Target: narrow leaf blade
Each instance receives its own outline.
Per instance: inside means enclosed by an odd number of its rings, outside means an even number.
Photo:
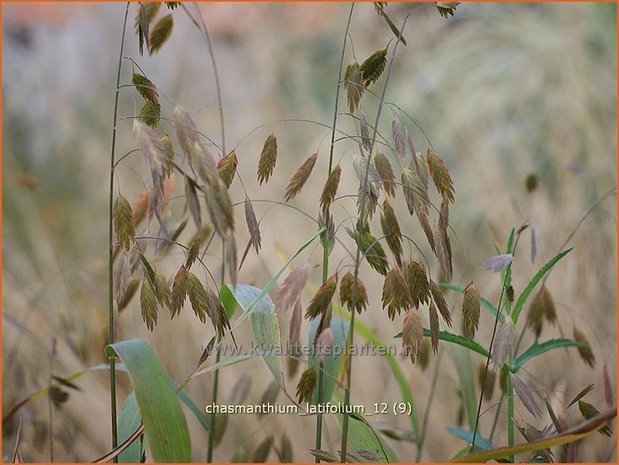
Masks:
[[[160,462],[187,462],[191,460],[191,443],[187,423],[177,397],[169,381],[169,377],[151,346],[144,339],[133,339],[115,343],[109,346],[121,359],[128,370],[135,392],[138,405],[154,460]]]

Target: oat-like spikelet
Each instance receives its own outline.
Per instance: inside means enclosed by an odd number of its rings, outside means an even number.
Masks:
[[[216,293],[208,287],[206,289],[208,300],[207,313],[216,331],[220,338],[224,336],[226,329],[230,329],[230,324],[223,304]]]
[[[503,366],[510,358],[513,344],[514,332],[514,326],[509,319],[508,321],[499,323],[498,329],[491,348],[491,352],[493,367],[496,370],[500,370]]]
[[[120,244],[124,249],[129,250],[130,247],[134,240],[135,234],[135,229],[133,213],[131,206],[125,197],[119,194],[114,204],[113,213],[113,222],[116,235]]]
[[[593,405],[583,401],[578,401],[579,409],[584,419],[588,420],[597,416],[600,414],[599,410]],[[607,425],[599,429],[599,433],[611,437],[612,433],[611,427]]]
[[[186,298],[188,285],[188,271],[182,264],[175,276],[172,287],[170,309],[171,316],[173,319],[175,315],[179,314],[184,304]]]
[[[574,326],[573,333],[573,339],[578,342],[587,346],[583,347],[578,347],[578,351],[581,358],[586,363],[591,367],[593,367],[595,363],[595,358],[592,351],[588,340],[584,334],[578,329]]]
[[[173,22],[172,15],[168,14],[157,21],[154,27],[150,32],[150,43],[149,52],[151,55],[160,49],[170,36],[172,32],[173,26]]]
[[[261,238],[259,226],[252,203],[247,196],[244,203],[245,216],[247,225],[250,235],[250,243],[254,248],[257,254],[259,253],[261,246]]]
[[[398,156],[402,159],[404,159],[406,155],[404,136],[400,123],[397,117],[395,115],[392,121],[392,135],[394,142],[395,151]]]
[[[203,324],[206,322],[206,318],[208,314],[208,295],[204,287],[197,276],[192,273],[188,273],[187,278],[187,292],[193,311]]]
[[[357,246],[366,259],[370,266],[381,274],[386,275],[388,268],[388,263],[385,252],[382,246],[370,232],[366,230],[366,231],[362,233],[356,230],[354,231],[347,230],[353,239],[355,239]]]
[[[277,138],[272,134],[266,138],[260,157],[257,174],[257,178],[260,184],[268,181],[274,170],[277,158]]]
[[[436,283],[432,280],[430,280],[430,290],[432,298],[436,305],[443,319],[450,328],[452,324],[451,317],[448,306],[444,297],[440,289]]]
[[[416,212],[424,214],[426,217],[429,213],[430,201],[426,186],[420,177],[414,163],[412,163],[402,171],[401,177],[403,193],[410,213],[412,214]]]
[[[377,172],[382,182],[385,191],[388,196],[395,197],[395,176],[391,165],[389,161],[385,155],[379,152],[374,155],[374,164]]]
[[[534,331],[537,337],[539,337],[543,328],[543,322],[545,318],[551,323],[556,320],[556,314],[555,305],[551,295],[544,285],[536,295],[529,308],[527,319],[528,326]]]
[[[387,47],[376,51],[359,66],[359,70],[362,76],[362,84],[366,87],[379,79],[386,66],[387,60],[386,61]]]
[[[315,367],[311,367],[304,371],[297,386],[296,395],[300,402],[309,402],[315,389],[317,380],[316,371]]]
[[[218,177],[218,182],[208,187],[205,193],[205,201],[211,220],[216,231],[221,238],[225,238],[234,231],[234,219],[232,203],[227,189],[221,180]]]
[[[315,153],[308,157],[305,161],[294,174],[289,183],[286,190],[285,197],[286,202],[296,196],[301,190],[311,174],[317,158],[318,154]]]
[[[211,228],[207,225],[200,230],[191,241],[187,254],[187,257],[185,262],[185,266],[188,270],[190,268],[198,257],[201,247],[206,239],[210,236],[211,232]]]
[[[511,378],[512,385],[517,396],[522,402],[525,407],[530,413],[536,417],[541,417],[541,410],[533,396],[533,390],[521,379],[514,373],[510,373],[509,375]]]
[[[159,105],[159,97],[158,92],[153,82],[143,75],[138,73],[133,73],[132,79],[132,83],[140,95],[146,100],[157,106]]]
[[[171,294],[168,283],[166,279],[159,271],[155,270],[154,273],[153,285],[154,283],[155,294],[160,305],[169,307],[170,303],[170,298]]]
[[[422,263],[410,260],[407,266],[406,279],[413,306],[418,307],[422,303],[426,303],[430,301],[430,287],[425,268]]]
[[[191,178],[185,176],[185,191],[186,209],[188,210],[192,217],[197,229],[201,229],[202,225],[202,220],[200,204],[195,184]]]
[[[370,137],[369,126],[365,115],[362,111],[359,118],[360,124],[360,129],[361,141],[364,148],[369,151],[371,147],[371,139]]]
[[[383,211],[380,217],[380,220],[383,233],[388,246],[395,258],[399,267],[402,263],[402,236],[399,224],[394,211],[387,199],[385,199],[383,203]]]
[[[149,126],[155,130],[158,126],[159,122],[161,113],[160,104],[155,104],[149,101],[146,101],[140,110],[138,118],[141,122]]]
[[[423,327],[419,313],[416,309],[410,308],[406,313],[403,323],[402,336],[403,348],[408,351],[413,364],[417,361],[421,353],[423,346]]]
[[[443,199],[440,210],[439,217],[437,224],[437,230],[434,236],[435,240],[436,248],[435,250],[439,265],[439,277],[441,281],[446,282],[450,281],[453,273],[451,244],[448,232],[449,220],[448,201]]]
[[[352,273],[348,272],[341,280],[340,285],[340,300],[342,304],[346,305],[350,312],[355,311],[360,313],[367,307],[368,301],[368,295],[364,284],[359,278],[355,278]]]
[[[336,195],[339,184],[341,173],[341,169],[338,163],[334,168],[328,178],[324,186],[320,199],[320,207],[324,213],[333,201]]]
[[[380,196],[381,182],[381,178],[375,167],[368,161],[367,157],[360,155],[354,155],[353,160],[353,166],[358,179],[360,183],[359,190],[359,197],[362,195],[372,194],[376,197]]]
[[[480,294],[473,282],[471,282],[464,290],[462,306],[462,323],[464,336],[473,339],[478,328],[480,315]]]
[[[453,203],[454,201],[454,186],[448,170],[444,162],[440,156],[430,148],[428,148],[427,155],[427,162],[430,174],[437,189],[444,199],[446,199]]]
[[[346,90],[348,103],[350,112],[354,113],[359,104],[365,88],[362,82],[362,74],[359,68],[359,64],[355,61],[348,65],[345,71],[344,78],[344,86]]]
[[[198,173],[203,179],[207,180],[209,184],[213,184],[213,177],[218,175],[214,160],[202,145],[199,132],[195,123],[188,112],[178,104],[174,110],[173,115],[175,130],[180,145],[192,166],[196,166]]]
[[[219,160],[217,166],[218,172],[220,177],[227,187],[229,188],[232,183],[233,182],[238,164],[236,153],[233,151],[227,155]]]
[[[406,309],[412,305],[412,300],[405,280],[397,268],[392,268],[385,276],[382,293],[382,302],[383,308],[387,308],[389,319],[394,320],[396,313],[400,314],[401,311]]]
[[[145,277],[142,282],[141,292],[140,296],[141,312],[143,319],[146,324],[148,329],[152,332],[157,322],[157,309],[158,311],[157,301],[153,285],[150,280]]]
[[[326,281],[320,287],[310,302],[305,314],[305,318],[312,319],[322,315],[328,309],[337,288],[338,277],[337,272]]]

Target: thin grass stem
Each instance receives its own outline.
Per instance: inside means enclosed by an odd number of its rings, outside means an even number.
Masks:
[[[350,9],[341,50],[334,107],[333,120],[331,130],[331,140],[329,152],[328,172],[327,177],[331,174],[333,166],[333,161],[335,140],[338,112],[340,91],[342,79],[341,78],[349,30],[354,9],[354,3],[352,3]],[[329,271],[329,244],[324,240],[323,247],[322,270],[322,283],[327,282]],[[315,438],[315,448],[320,451],[322,447],[322,435],[323,415],[320,411],[317,415]],[[323,402],[324,387],[323,386],[324,376],[322,368],[324,363],[321,360],[320,365],[318,387],[317,395],[319,405]],[[330,208],[328,205],[324,217],[328,217],[330,213]],[[319,463],[320,459],[316,457],[314,462]],[[331,324],[328,320],[326,324]]]
[[[108,344],[112,344],[116,342],[115,320],[113,294],[113,207],[114,182],[115,162],[115,152],[117,127],[118,106],[122,65],[122,60],[128,15],[130,2],[127,2],[126,7],[123,24],[117,73],[114,108],[112,138],[110,160],[109,214],[108,223],[108,323],[109,327],[108,340]],[[112,449],[116,448],[118,444],[116,393],[116,380],[115,359],[110,357],[110,392],[112,439]],[[117,462],[117,457],[114,457],[114,462]]]
[[[375,144],[378,131],[378,127],[393,64],[400,40],[396,40],[387,68],[385,78],[375,120],[370,146],[368,151],[369,155],[366,164],[362,188],[363,193],[367,191],[371,161],[371,155]],[[345,413],[343,419],[341,445],[341,462],[347,462],[347,446],[349,422],[349,415]],[[352,358],[347,351],[347,364],[346,383],[344,405],[344,411],[347,411],[350,404],[351,378],[352,372]],[[348,339],[348,347],[352,347],[354,334],[355,312],[353,311],[351,315]],[[359,219],[362,227],[365,220],[366,195],[361,197],[359,209],[360,214]],[[354,274],[355,282],[358,278],[361,256],[361,251],[359,246],[357,246]],[[403,31],[413,10],[413,6],[411,6],[402,24],[399,34],[403,37]]]

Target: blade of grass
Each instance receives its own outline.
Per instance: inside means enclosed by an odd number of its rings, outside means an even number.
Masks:
[[[379,462],[399,463],[400,460],[393,450],[382,440],[378,434],[361,415],[355,414],[350,414],[352,421],[349,428],[349,441],[354,451],[364,450],[369,452],[373,455],[377,457]],[[338,421],[342,426],[344,415],[338,415]],[[375,462],[372,460],[368,459],[367,462]]]
[[[572,250],[572,247],[561,252],[554,257],[541,267],[541,268],[534,276],[519,296],[515,306],[511,314],[511,318],[515,325],[527,299],[538,283],[554,266],[554,265]]]
[[[122,442],[129,438],[134,431],[139,428],[142,422],[137,400],[133,391],[125,400],[119,416],[119,422],[118,426],[119,440]],[[146,448],[145,444],[138,439],[122,452],[118,456],[118,462],[125,463],[140,463],[142,460],[142,455]]]
[[[447,331],[439,331],[439,339],[450,343],[458,345],[473,351],[487,358],[489,354],[485,348],[473,340],[456,334],[451,333]],[[424,327],[424,337],[431,338],[431,330]],[[402,332],[395,334],[394,338],[402,338]]]
[[[244,284],[237,284],[237,286],[225,285],[235,298],[240,307],[245,311],[251,304],[255,302],[250,318],[254,339],[258,346],[267,350],[281,345],[281,338],[279,322],[275,313],[274,305],[269,296],[265,295],[260,301],[257,301],[263,290],[256,287]],[[280,386],[284,385],[283,369],[280,357],[264,353],[263,357],[269,369]]]
[[[586,348],[589,347],[585,344],[577,342],[571,339],[563,338],[559,339],[555,339],[539,343],[536,342],[532,345],[524,352],[514,360],[513,364],[515,369],[517,370],[523,366],[527,361],[544,353],[554,349],[568,347]]]
[[[312,399],[312,403],[323,403],[330,402],[337,385],[337,378],[342,362],[346,344],[346,337],[349,325],[347,321],[337,320],[332,320],[330,326],[333,333],[333,350],[331,355],[325,358],[322,364],[322,370],[319,370],[319,378],[322,376],[323,389],[321,391],[315,390]],[[309,345],[311,346],[313,340],[319,323],[319,318],[315,318],[310,322]],[[309,365],[318,367],[319,363],[315,356],[310,357]]]
[[[115,343],[106,347],[106,352],[109,357],[116,355],[123,361],[129,373],[136,395],[137,401],[147,437],[154,460],[158,462],[187,462],[191,460],[191,443],[187,423],[176,394],[169,381],[169,377],[151,346],[143,339],[133,339]]]

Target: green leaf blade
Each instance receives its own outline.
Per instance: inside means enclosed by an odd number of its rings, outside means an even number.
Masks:
[[[129,373],[135,392],[138,406],[153,457],[156,462],[189,462],[191,458],[191,445],[187,422],[176,395],[170,383],[168,375],[151,346],[144,339],[133,339],[115,343],[109,346],[121,358]]]
[[[135,392],[132,392],[125,400],[118,419],[118,433],[119,443],[125,442],[141,424],[141,418]],[[146,446],[139,437],[125,450],[118,455],[118,462],[123,463],[137,463],[141,462],[142,456]]]
[[[275,307],[269,296],[264,294],[263,290],[253,286],[242,284],[235,285],[237,286],[225,285],[245,312],[253,304],[253,308],[249,316],[255,341],[260,350],[264,350],[263,357],[269,369],[278,383],[283,386],[283,371],[281,359],[278,355],[270,355],[273,349],[278,349],[281,345],[281,335],[279,322],[275,313]]]
[[[554,339],[540,343],[535,343],[513,361],[516,369],[521,368],[527,361],[553,349],[571,347],[588,347],[584,344],[567,338],[562,338],[558,339]]]
[[[393,450],[382,440],[378,434],[367,422],[364,418],[357,414],[351,414],[350,418],[348,434],[348,443],[351,448],[352,453],[361,450],[367,451],[376,456],[379,462],[399,463],[400,460]],[[338,419],[341,425],[343,421],[343,416],[338,414]],[[367,460],[368,463],[374,460]]]
[[[312,404],[323,403],[330,402],[337,386],[337,379],[345,350],[349,326],[349,322],[340,320],[331,320],[330,327],[333,334],[333,345],[332,354],[324,358],[323,365],[322,399],[319,400],[318,396],[319,388],[314,389],[312,399]],[[310,322],[309,345],[311,346],[317,330],[320,318],[315,318]],[[319,363],[315,356],[310,357],[310,367],[314,366],[318,369]]]
[[[531,280],[519,296],[511,315],[512,320],[515,325],[526,301],[536,286],[555,265],[560,260],[574,248],[570,248],[561,252],[544,264]]]

